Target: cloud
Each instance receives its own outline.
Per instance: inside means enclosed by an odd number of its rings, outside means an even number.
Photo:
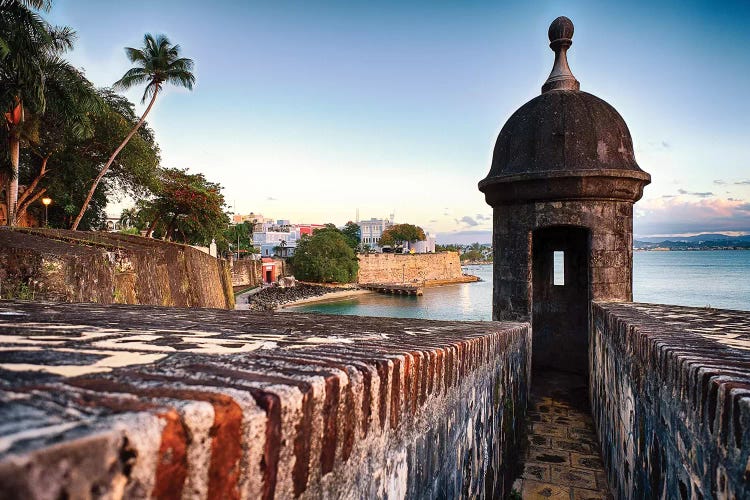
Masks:
[[[674,198],[661,198],[640,202],[637,206],[635,222],[636,233],[643,236],[653,234],[672,234],[735,231],[741,231],[750,232],[750,201],[738,199],[714,198],[690,199],[678,197]]]
[[[277,201],[277,199],[273,197],[267,197],[267,201]]]
[[[460,220],[456,220],[456,222],[460,224],[464,224],[468,226],[476,226],[480,224],[473,218],[467,215],[464,215]]]
[[[437,237],[437,243],[442,244],[469,244],[477,242],[482,243],[491,243],[492,239],[492,231],[472,230],[466,230],[462,231],[458,231],[445,233],[440,233]]]
[[[491,221],[491,216],[487,216],[482,214],[476,214],[475,219],[476,221],[481,222],[487,222]]]
[[[690,192],[683,189],[678,189],[678,193],[682,195],[687,195],[701,197],[707,197],[714,196],[714,192]]]
[[[738,181],[733,184],[737,185],[750,185],[750,179],[748,179],[744,180]]]
[[[662,148],[666,149],[670,149],[671,147],[671,146],[668,142],[664,141],[662,141],[661,144]]]
[[[712,182],[716,185],[725,185],[726,183],[726,181],[719,179],[715,180]]]

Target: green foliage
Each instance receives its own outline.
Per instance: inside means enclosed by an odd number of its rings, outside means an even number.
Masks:
[[[460,261],[477,261],[484,260],[484,256],[481,251],[473,250],[468,250],[460,255]]]
[[[114,164],[117,157],[138,131],[155,102],[156,98],[164,83],[170,83],[192,90],[195,80],[192,70],[194,65],[192,60],[179,57],[180,45],[172,45],[167,36],[146,34],[144,38],[144,46],[140,49],[126,47],[126,55],[134,65],[123,77],[114,84],[115,88],[125,90],[140,84],[146,84],[142,101],[151,96],[150,102],[141,118],[133,125],[127,133],[121,136],[122,142],[115,148],[94,179],[82,204],[79,212],[72,224],[71,229],[76,230],[87,210],[92,197],[103,178]]]
[[[143,102],[160,91],[164,83],[169,83],[192,90],[195,80],[193,73],[194,64],[192,60],[179,57],[180,45],[172,45],[169,39],[163,34],[157,35],[145,34],[142,48],[138,49],[130,47],[125,48],[127,57],[135,65],[122,76],[114,85],[116,89],[127,90],[136,85],[147,84],[141,101]]]
[[[35,300],[36,291],[35,288],[25,281],[7,279],[5,280],[0,280],[0,299],[15,300]]]
[[[219,184],[208,181],[202,174],[192,174],[180,169],[160,169],[159,184],[154,190],[155,196],[148,200],[140,200],[137,204],[139,218],[150,221],[148,231],[156,236],[160,236],[170,241],[177,241],[189,244],[208,246],[213,238],[219,244],[227,246],[227,242],[224,234],[229,225],[229,218],[225,211],[225,201]]]
[[[330,282],[347,283],[357,281],[358,263],[355,253],[348,243],[343,233],[333,226],[316,230],[312,236],[305,235],[299,240],[292,262],[293,269],[296,277],[304,281],[321,282]]]
[[[224,231],[222,241],[217,243],[217,247],[220,252],[224,252],[228,251],[237,252],[239,241],[239,248],[240,252],[254,253],[255,249],[253,245],[253,223],[246,221],[239,224],[231,225]]]
[[[436,252],[450,252],[448,251],[461,252],[463,248],[459,245],[453,244],[444,245],[436,244]]]
[[[402,244],[406,242],[424,241],[426,239],[426,235],[421,227],[410,224],[399,224],[392,226],[383,232],[380,239],[380,246]]]
[[[463,247],[463,251],[460,256],[460,261],[492,261],[492,251],[491,247],[485,246],[477,242]]]
[[[37,191],[44,189],[46,195],[53,199],[53,203],[49,208],[49,220],[52,227],[69,227],[85,198],[88,186],[110,154],[137,121],[133,106],[127,99],[106,89],[95,91],[97,103],[93,112],[87,113],[89,131],[83,135],[73,133],[57,115],[56,99],[52,98],[48,100],[47,112],[39,118],[37,137],[28,136],[28,147],[22,156],[20,183],[33,186],[34,181],[43,173],[38,182]],[[127,144],[97,188],[79,227],[83,229],[98,229],[105,218],[104,209],[109,198],[124,194],[139,198],[146,197],[157,185],[158,177],[159,149],[154,139],[153,131],[147,127],[142,127]],[[37,203],[28,208],[40,221],[43,217],[44,208]],[[135,223],[131,220],[128,224],[145,230],[146,223]],[[46,159],[46,171],[42,173],[42,162]]]
[[[349,221],[344,227],[341,232],[345,237],[349,245],[352,249],[356,250],[359,245],[361,241],[361,231],[359,225],[351,221]]]

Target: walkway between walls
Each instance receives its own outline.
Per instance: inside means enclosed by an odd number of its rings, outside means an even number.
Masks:
[[[612,498],[608,487],[591,416],[585,379],[581,376],[562,372],[548,371],[533,374],[531,397],[528,414],[528,446],[524,455],[522,476],[514,483],[514,489],[525,500],[545,499],[588,500]]]

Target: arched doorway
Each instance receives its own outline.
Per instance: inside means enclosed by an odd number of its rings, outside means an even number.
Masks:
[[[590,297],[590,232],[586,228],[571,226],[557,226],[538,229],[532,233],[532,321],[533,343],[532,365],[534,369],[553,369],[585,374],[588,372],[588,340]]]

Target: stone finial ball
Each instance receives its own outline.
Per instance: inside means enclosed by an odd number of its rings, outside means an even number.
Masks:
[[[560,16],[553,21],[549,27],[548,34],[550,42],[560,39],[572,39],[574,31],[574,26],[571,20],[564,16]]]

